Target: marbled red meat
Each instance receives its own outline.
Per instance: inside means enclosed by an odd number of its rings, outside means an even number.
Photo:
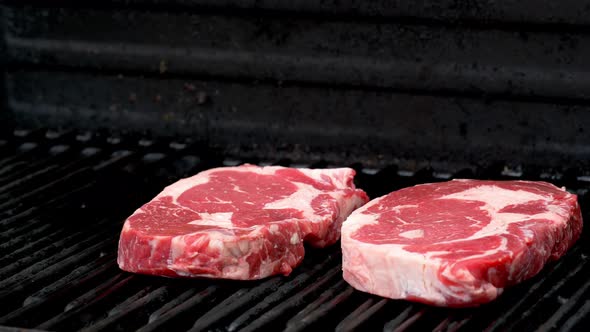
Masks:
[[[356,289],[394,299],[406,299],[441,306],[474,306],[491,301],[501,294],[505,287],[515,284],[536,275],[548,261],[560,258],[579,237],[582,229],[582,217],[576,196],[545,182],[456,180],[447,182],[420,185],[400,190],[374,200],[352,213],[344,223],[342,231],[343,266],[344,278]]]
[[[354,210],[368,201],[366,194],[353,185],[354,170],[347,168],[318,170],[245,165],[212,169],[179,181],[166,188],[152,200],[140,208],[126,220],[119,241],[118,262],[121,269],[132,272],[169,276],[226,278],[231,279],[259,279],[275,274],[289,274],[304,258],[304,241],[319,248],[333,244],[339,239],[341,223]]]

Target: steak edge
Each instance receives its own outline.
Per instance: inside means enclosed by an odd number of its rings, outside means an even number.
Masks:
[[[546,182],[510,181],[455,180],[446,182],[420,185],[399,190],[373,200],[351,214],[344,223],[342,229],[343,275],[345,280],[358,290],[394,299],[405,299],[439,306],[460,307],[476,306],[494,300],[503,292],[504,288],[530,278],[538,273],[547,262],[561,257],[579,237],[582,230],[582,218],[577,196]]]
[[[354,210],[368,201],[366,194],[353,186],[354,170],[348,168],[328,169],[296,169],[277,166],[263,167],[244,165],[236,167],[223,167],[208,170],[170,185],[153,199],[133,213],[125,222],[119,239],[118,264],[121,269],[131,272],[176,277],[208,277],[245,280],[262,278],[276,274],[288,275],[301,261],[304,255],[304,241],[317,248],[334,244],[339,238],[342,221]]]

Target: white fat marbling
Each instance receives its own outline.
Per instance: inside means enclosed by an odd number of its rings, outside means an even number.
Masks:
[[[417,230],[412,230],[400,233],[399,236],[410,239],[421,238],[425,237],[424,236],[424,230],[420,229],[415,229]]]

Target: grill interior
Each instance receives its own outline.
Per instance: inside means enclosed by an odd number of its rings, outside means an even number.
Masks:
[[[323,250],[308,249],[302,265],[289,276],[250,282],[166,279],[120,272],[115,262],[117,238],[124,219],[169,183],[207,168],[245,163],[299,167],[351,166],[357,170],[357,184],[373,198],[414,184],[460,178],[545,180],[577,193],[586,221],[590,183],[590,85],[588,80],[590,49],[590,0],[564,0],[557,3],[533,1],[440,1],[262,0],[105,0],[69,1],[8,0],[0,3],[0,290],[0,329],[140,331],[170,330],[219,331],[281,330],[490,331],[582,331],[590,322],[589,242],[587,231],[565,257],[548,265],[538,276],[506,291],[497,301],[476,309],[446,309],[380,298],[352,290],[341,278],[339,244]]]
[[[187,141],[154,140],[130,136],[115,137],[98,133],[17,130],[0,141],[0,326],[45,330],[126,331],[137,329],[141,331],[187,330],[196,331],[250,331],[259,329],[295,331],[323,328],[327,330],[346,331],[365,329],[391,331],[483,331],[582,330],[590,321],[590,263],[587,231],[564,258],[548,265],[537,277],[507,290],[496,302],[474,309],[443,309],[402,301],[387,300],[353,290],[341,277],[341,255],[338,244],[322,251],[307,248],[303,264],[288,277],[282,276],[251,282],[170,279],[130,274],[119,270],[116,264],[116,243],[123,219],[172,181],[211,167],[249,162],[262,165],[275,164],[297,167],[329,167],[333,165],[321,161],[312,163],[277,160],[239,159]],[[441,169],[408,169],[393,165],[379,169],[343,163],[337,166],[352,166],[358,171],[357,185],[373,197],[413,184],[458,178],[546,180],[578,194],[583,212],[589,208],[588,193],[590,178],[577,169],[541,169],[500,165],[455,170]]]

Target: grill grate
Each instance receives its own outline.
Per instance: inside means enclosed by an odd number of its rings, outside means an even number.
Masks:
[[[111,138],[94,134],[19,131],[0,146],[0,289],[0,326],[50,330],[114,331],[119,330],[159,331],[168,329],[198,331],[249,331],[272,328],[278,330],[299,331],[323,328],[327,330],[346,331],[365,329],[391,331],[428,331],[581,330],[590,320],[589,244],[586,234],[561,261],[551,264],[533,279],[510,289],[498,300],[481,308],[453,310],[400,301],[388,300],[353,290],[341,278],[341,254],[337,246],[321,250],[309,248],[303,263],[290,277],[275,277],[253,282],[169,279],[129,274],[119,270],[115,262],[117,237],[123,220],[140,204],[155,195],[166,183],[210,167],[244,162],[237,159],[228,159],[200,147],[178,142],[158,142],[129,138]],[[428,181],[442,181],[452,177],[548,179],[579,194],[583,210],[587,206],[589,183],[579,169],[555,172],[517,167],[517,172],[503,166],[456,171],[423,169],[416,171],[389,167],[379,170],[363,168],[356,163],[359,185],[373,197],[401,187]],[[281,159],[282,165],[309,165]],[[275,164],[271,161],[248,160],[253,163]]]

